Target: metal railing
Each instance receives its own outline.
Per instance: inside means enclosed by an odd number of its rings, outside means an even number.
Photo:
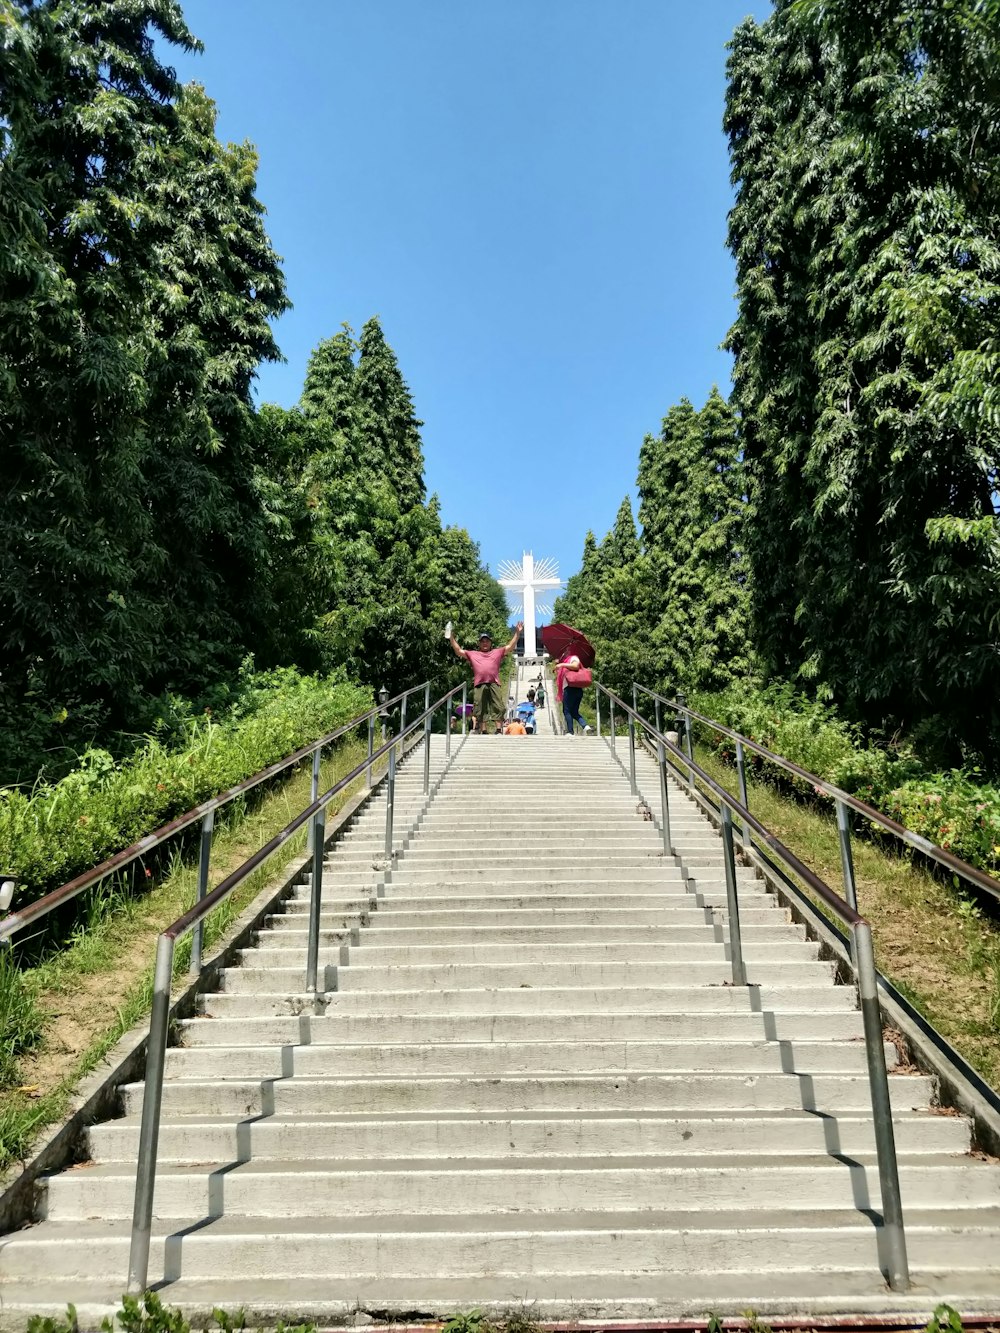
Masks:
[[[675,853],[671,835],[667,762],[683,780],[685,769],[688,786],[693,787],[695,779],[716,797],[721,818],[733,986],[747,985],[739,921],[739,902],[732,817],[740,819],[747,847],[754,833],[763,845],[813,892],[849,930],[852,958],[857,978],[863,1024],[885,1239],[884,1255],[886,1276],[894,1291],[908,1291],[910,1284],[892,1116],[871,927],[852,902],[844,900],[748,811],[745,801],[736,798],[710,776],[693,759],[661,730],[662,715],[653,723],[604,685],[596,684],[598,728],[601,732],[600,698],[607,696],[610,724],[609,745],[617,753],[616,709],[627,717],[630,783],[633,794],[637,794],[636,763],[637,728],[641,728],[655,748],[659,775],[662,838],[665,853]]]
[[[685,721],[684,736],[688,758],[692,756],[692,719],[733,740],[735,748],[735,763],[742,803],[747,805],[746,751],[752,752],[813,787],[816,793],[829,796],[834,800],[846,897],[853,907],[858,906],[851,843],[851,810],[855,811],[872,824],[899,839],[950,872],[959,875],[1000,901],[1000,882],[983,871],[910,829],[853,795],[736,731],[688,707],[682,694],[671,699],[636,683],[633,687],[634,698],[640,693],[653,699],[659,728],[662,707],[666,705]]]
[[[393,852],[397,751],[420,729],[424,735],[423,793],[430,795],[430,742],[434,716],[443,706],[446,710],[445,743],[446,765],[451,759],[450,701],[459,693],[467,701],[467,684],[453,688],[382,744],[320,796],[315,793],[309,805],[267,843],[158,935],[139,1140],[127,1291],[140,1294],[147,1286],[156,1173],[175,946],[186,935],[202,928],[205,919],[255,871],[288,842],[289,837],[309,821],[311,829],[311,892],[305,971],[306,990],[317,995],[326,809],[331,800],[386,755],[388,760],[385,853],[390,862]],[[462,736],[466,736],[466,718],[462,711]]]
[[[22,908],[0,919],[0,948],[15,935],[111,875],[158,848],[185,830],[201,822],[201,835],[197,897],[200,902],[205,897],[209,875],[216,811],[312,755],[311,800],[318,796],[322,750],[368,721],[366,770],[368,787],[371,783],[376,718],[387,714],[395,704],[401,703],[404,722],[407,698],[421,689],[429,699],[430,684],[424,682],[388,699],[223,792],[196,806],[58,888]],[[202,947],[200,927],[192,940],[191,971],[199,972]]]

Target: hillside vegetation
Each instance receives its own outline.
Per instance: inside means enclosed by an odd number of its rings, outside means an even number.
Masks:
[[[393,692],[450,665],[441,647],[440,621],[454,610],[496,632],[506,620],[504,599],[465,529],[442,526],[437,499],[425,495],[421,431],[407,386],[377,318],[367,321],[358,339],[346,328],[316,348],[298,409],[256,408],[250,391],[259,365],[281,358],[272,327],[289,300],[256,191],[257,154],[250,143],[221,145],[215,134],[215,105],[199,84],[181,85],[164,58],[171,48],[198,47],[175,0],[0,0],[0,440],[0,783],[51,781],[75,768],[79,754],[97,747],[120,759],[173,718],[213,707],[250,653],[261,671],[291,665],[323,677],[338,669],[370,693],[384,684]]]
[[[743,22],[731,40],[725,117],[736,194],[728,240],[736,264],[738,313],[727,340],[736,360],[731,400],[714,390],[700,409],[685,399],[672,407],[638,452],[638,529],[628,496],[603,542],[590,535],[556,614],[593,636],[601,678],[630,697],[632,681],[696,695],[707,715],[725,718],[988,869],[997,868],[1000,843],[1000,527],[1000,2],[976,0],[929,6],[920,0],[779,0],[766,22]]]

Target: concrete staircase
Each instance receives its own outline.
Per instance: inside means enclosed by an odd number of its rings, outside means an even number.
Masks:
[[[536,735],[541,736],[553,736],[558,734],[555,710],[560,707],[555,697],[555,690],[551,673],[545,670],[542,659],[519,659],[516,674],[511,678],[514,689],[514,697],[512,702],[516,704],[525,700],[529,688],[538,686],[539,680],[544,680],[545,700],[544,706],[536,709]]]
[[[309,887],[305,886],[169,1050],[151,1271],[165,1301],[202,1315],[216,1305],[246,1308],[252,1318],[339,1320],[359,1310],[418,1318],[473,1306],[530,1304],[536,1317],[666,1317],[754,1309],[762,1314],[926,1310],[944,1298],[966,1309],[1000,1309],[1000,1168],[969,1154],[969,1124],[932,1111],[934,1080],[905,1072],[891,1078],[914,1289],[908,1298],[887,1292],[878,1268],[878,1190],[861,1024],[855,997],[749,871],[739,872],[748,988],[730,986],[723,872],[718,837],[677,786],[670,793],[679,858],[663,858],[658,829],[643,817],[616,760],[602,740],[539,735],[532,738],[469,737],[444,773],[443,737],[431,744],[437,796],[426,806],[419,749],[400,768],[396,829],[417,828],[388,874],[382,860],[384,797],[375,797],[328,858],[323,887],[324,996],[302,994]],[[90,1131],[91,1162],[49,1179],[42,1223],[0,1240],[4,1328],[74,1300],[84,1320],[109,1310],[125,1284],[142,1085],[126,1088],[122,1117]],[[642,782],[656,811],[655,769],[641,760]]]

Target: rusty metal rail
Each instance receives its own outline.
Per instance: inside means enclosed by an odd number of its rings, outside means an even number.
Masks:
[[[425,682],[377,705],[225,791],[201,803],[61,886],[19,910],[0,919],[0,947],[17,934],[112,874],[153,851],[183,831],[200,822],[202,827],[198,898],[203,898],[207,884],[215,815],[218,810],[249,791],[309,757],[313,757],[312,800],[317,798],[320,773],[320,760],[323,749],[368,721],[368,758],[365,765],[370,786],[375,720],[397,703],[405,704],[411,694],[422,690],[427,698],[429,683]],[[200,936],[195,939],[192,954],[192,971],[198,971],[200,964]]]
[[[751,751],[814,788],[817,794],[824,794],[834,799],[842,850],[850,828],[850,810],[858,813],[875,826],[891,834],[949,871],[960,876],[1000,901],[1000,881],[898,822],[864,801],[736,731],[688,707],[683,697],[671,699],[636,683],[633,687],[634,697],[638,692],[653,699],[658,720],[664,704],[686,721],[686,738],[689,743],[692,719],[733,740],[736,752],[736,767],[744,806],[746,802],[745,751]],[[853,866],[845,863],[845,891],[856,906]]]

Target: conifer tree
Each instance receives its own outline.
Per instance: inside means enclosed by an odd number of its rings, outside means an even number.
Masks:
[[[400,373],[396,356],[386,341],[378,317],[371,317],[363,327],[360,336],[356,386],[360,431],[369,459],[386,469],[401,511],[405,512],[424,500],[423,456],[420,432],[421,422],[416,419],[409,390]]]

